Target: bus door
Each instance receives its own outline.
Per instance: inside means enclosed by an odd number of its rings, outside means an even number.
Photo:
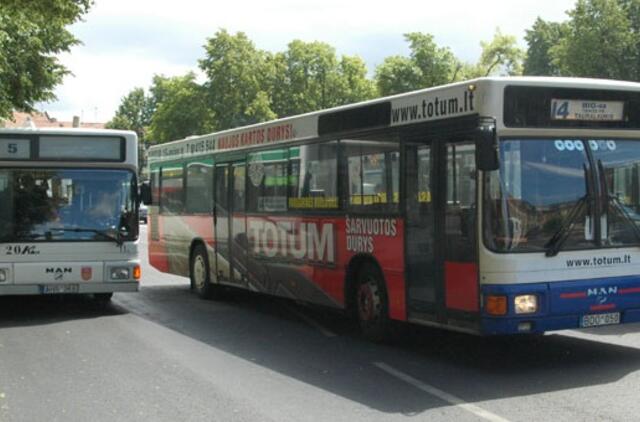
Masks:
[[[435,209],[434,205],[435,197],[433,178],[434,169],[431,145],[427,144],[408,144],[406,150],[405,178],[406,182],[406,194],[405,249],[406,275],[409,310],[429,312],[435,311],[439,292],[437,284],[435,236]]]
[[[444,246],[444,261],[442,265],[442,280],[444,288],[444,304],[448,314],[477,313],[479,309],[479,293],[478,270],[476,246],[476,217],[477,211],[475,145],[470,139],[457,142],[448,142],[444,145],[445,150],[440,153],[445,156],[441,162],[445,168],[441,170],[439,188],[445,192],[440,198],[445,203],[441,204],[444,213],[440,232],[437,236],[437,243]]]
[[[245,208],[246,186],[245,182],[246,176],[246,166],[244,162],[239,162],[231,164],[229,191],[230,189],[230,245],[232,260],[232,282],[242,284],[246,284],[246,260],[248,249]]]
[[[247,246],[245,208],[245,163],[240,163],[217,164],[215,174],[215,210],[214,219],[216,243],[216,271],[219,281],[243,284],[246,271],[246,250]]]
[[[479,304],[475,238],[476,191],[475,148],[474,143],[460,142],[435,142],[422,144],[407,144],[405,172],[406,188],[406,227],[405,231],[407,292],[410,317],[419,318],[425,316],[444,323],[446,314],[452,312],[477,312]]]
[[[229,164],[220,164],[215,166],[215,176],[214,219],[214,227],[216,258],[215,268],[218,281],[229,282],[231,273],[231,261],[229,239]]]

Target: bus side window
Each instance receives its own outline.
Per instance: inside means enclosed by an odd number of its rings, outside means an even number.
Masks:
[[[399,144],[391,142],[344,140],[343,142],[347,159],[348,189],[348,204],[363,209],[383,209],[388,211],[397,210],[399,199],[399,184],[400,179],[399,172]]]
[[[177,214],[183,211],[184,205],[184,190],[183,165],[166,166],[162,168],[161,179],[161,195],[160,212],[168,214]]]
[[[307,145],[289,148],[289,209],[337,209],[339,205],[337,191],[337,142],[333,141],[319,144]]]
[[[447,240],[447,260],[466,262],[475,260],[475,219],[476,207],[475,146],[471,144],[448,144],[447,149],[447,180],[446,213],[445,227]]]

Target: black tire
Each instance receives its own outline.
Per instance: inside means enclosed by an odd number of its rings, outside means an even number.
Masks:
[[[208,255],[203,244],[199,244],[194,247],[190,262],[190,274],[191,286],[198,296],[204,299],[221,299],[221,287],[211,283],[210,274],[210,268],[208,260]]]
[[[113,295],[112,291],[108,293],[97,293],[93,294],[93,297],[94,301],[100,304],[106,305],[107,304],[111,301]]]
[[[388,301],[384,278],[377,266],[371,263],[365,263],[360,269],[357,276],[357,284],[354,301],[355,305],[355,311],[363,337],[371,341],[380,342],[388,340],[390,332],[390,321],[388,315]]]

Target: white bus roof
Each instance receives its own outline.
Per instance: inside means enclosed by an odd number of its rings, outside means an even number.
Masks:
[[[187,138],[149,147],[149,163],[175,160],[203,155],[218,151],[223,151],[311,139],[321,136],[318,123],[321,118],[342,113],[348,115],[348,111],[354,111],[370,109],[370,113],[387,112],[391,122],[384,127],[399,126],[437,120],[447,117],[461,117],[487,113],[491,110],[484,110],[482,104],[483,97],[490,92],[501,92],[505,86],[517,86],[575,88],[640,92],[640,83],[599,79],[558,77],[485,77],[404,93],[283,118],[270,121]],[[448,112],[438,116],[438,112],[418,116],[419,118],[406,120],[394,119],[392,115],[403,108],[421,106],[434,108],[442,107],[444,102]]]
[[[0,128],[0,134],[4,134],[45,135],[49,134],[58,135],[66,134],[80,136],[114,136],[137,137],[136,133],[132,131],[126,130],[100,129],[74,128]]]

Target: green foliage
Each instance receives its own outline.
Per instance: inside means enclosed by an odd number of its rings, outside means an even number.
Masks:
[[[70,47],[80,43],[66,28],[89,10],[93,0],[1,0],[0,5],[0,117],[10,117],[13,109],[32,111],[35,103],[54,99],[53,90],[69,72],[58,60],[55,56],[62,52],[69,51]]]
[[[376,69],[375,77],[377,89],[382,96],[391,95],[410,91],[422,87],[421,82],[422,73],[412,60],[411,58],[400,56],[392,56],[386,58]]]
[[[638,72],[636,56],[638,44],[638,35],[633,33],[631,22],[620,2],[616,0],[578,0],[574,10],[569,12],[570,19],[567,25],[567,32],[551,50],[554,64],[559,67],[562,74],[569,76],[580,76],[619,79],[638,80]]]
[[[261,94],[267,84],[267,79],[270,74],[268,66],[267,53],[257,49],[244,33],[239,32],[235,35],[231,35],[225,30],[219,30],[214,37],[208,39],[205,48],[205,58],[199,61],[200,67],[209,79],[204,84],[208,106],[215,117],[215,126],[220,130],[254,123],[266,120],[273,116],[269,104],[264,100],[269,97],[268,93]]]
[[[538,76],[558,76],[561,74],[560,69],[556,66],[550,53],[551,48],[559,43],[567,29],[567,23],[547,22],[538,17],[531,29],[526,30],[525,40],[528,44],[528,48],[524,64],[524,74]]]
[[[145,138],[146,127],[150,124],[152,112],[151,107],[152,103],[150,99],[145,93],[143,88],[134,88],[130,93],[123,97],[121,103],[116,112],[115,117],[104,126],[110,129],[118,129],[135,131],[142,142]]]
[[[376,69],[375,83],[381,95],[391,95],[445,84],[461,80],[498,74],[503,75],[520,75],[524,53],[517,45],[515,36],[503,35],[498,28],[492,42],[481,42],[482,54],[478,63],[474,64],[463,63],[447,48],[438,47],[431,34],[413,33],[406,34],[405,38],[409,43],[411,52],[409,57],[397,56],[388,57]]]
[[[357,56],[343,56],[339,61],[334,48],[325,43],[319,42],[306,42],[295,40],[289,44],[286,52],[277,54],[269,60],[272,67],[270,90],[272,94],[274,112],[281,117],[308,112],[358,101],[369,99],[375,96],[374,84],[365,77],[367,72],[365,63]]]
[[[525,54],[523,50],[517,46],[517,40],[515,36],[506,35],[501,33],[500,29],[497,29],[493,39],[489,42],[481,41],[482,53],[477,66],[480,76],[488,76],[496,74],[506,76],[522,75],[522,64]]]
[[[631,80],[640,80],[640,0],[578,0],[573,10],[568,12],[569,20],[561,23],[546,22],[538,18],[525,37],[528,44],[527,58],[525,62],[525,74],[531,75],[568,76],[590,77]]]
[[[411,52],[409,58],[398,56],[387,57],[376,70],[376,85],[380,94],[384,96],[445,84],[457,80],[462,64],[453,54],[450,49],[438,47],[432,35],[414,32],[405,34],[405,38],[409,45]]]
[[[155,143],[162,143],[186,137],[192,135],[206,133],[214,130],[211,125],[213,120],[207,107],[206,99],[203,87],[196,82],[196,77],[194,73],[189,73],[183,76],[169,78],[157,75],[154,77],[148,100],[148,109],[154,111],[150,119],[150,123],[146,137],[148,141]]]

